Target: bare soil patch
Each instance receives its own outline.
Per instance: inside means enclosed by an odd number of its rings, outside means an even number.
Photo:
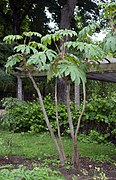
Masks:
[[[103,163],[92,161],[91,161],[87,158],[82,158],[81,156],[80,161],[80,168],[79,170],[77,169],[58,166],[51,164],[49,166],[52,170],[56,170],[60,171],[65,178],[67,180],[71,180],[75,175],[75,180],[76,180],[77,175],[79,175],[77,179],[80,180],[92,180],[93,174],[98,173],[95,169],[98,168],[100,168],[100,171],[105,173],[108,179],[109,180],[116,180],[116,166],[112,164],[108,163],[110,162]],[[23,165],[30,169],[34,168],[33,167],[33,163],[42,164],[43,162],[44,161],[36,160],[30,160],[23,157],[12,156],[8,157],[6,156],[4,157],[0,157],[0,166],[3,166],[12,164],[14,168],[18,168],[19,165]]]

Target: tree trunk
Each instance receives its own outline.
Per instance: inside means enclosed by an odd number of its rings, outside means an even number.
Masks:
[[[77,1],[78,0],[67,0],[66,4],[61,8],[61,16],[60,25],[60,29],[70,29],[71,27],[71,20],[73,16],[74,11]],[[58,81],[58,101],[63,102],[65,103],[66,101],[66,86],[65,81],[61,78],[59,78]]]
[[[21,23],[19,18],[17,18],[14,14],[13,16],[13,20],[12,24],[13,34],[15,34],[16,35],[21,33]]]
[[[13,0],[9,0],[9,2],[11,10],[11,15],[12,25],[11,23],[13,32],[13,34],[17,35],[15,34],[20,34],[21,24],[21,20],[20,15],[21,17],[20,11],[17,7],[17,5]]]
[[[77,140],[74,136],[73,145],[73,150],[72,159],[73,165],[74,167],[79,169],[80,168],[79,163],[79,156],[78,151]]]
[[[67,84],[66,98],[67,97],[66,105],[67,109],[68,119],[70,130],[71,135],[73,143],[73,152],[72,159],[73,165],[75,168],[79,168],[79,158],[77,145],[77,141],[74,134],[75,134],[74,131],[74,126],[72,120],[71,112],[70,107],[70,85],[68,81],[67,81],[66,85]]]
[[[41,94],[38,86],[37,85],[30,72],[28,72],[29,77],[32,82],[34,87],[37,92],[39,99],[42,110],[44,115],[47,126],[50,132],[51,136],[53,140],[57,151],[59,156],[60,161],[62,166],[64,165],[64,161],[63,156],[61,152],[58,144],[53,131],[50,124],[46,111],[44,106]]]
[[[61,12],[61,18],[60,25],[60,29],[70,29],[71,27],[71,20],[73,16],[74,11],[77,1],[78,0],[67,0],[66,4],[62,7]]]

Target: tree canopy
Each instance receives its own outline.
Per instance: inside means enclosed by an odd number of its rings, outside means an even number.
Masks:
[[[21,1],[13,0],[1,0],[0,3],[0,33],[1,35],[14,34],[20,34],[24,31],[29,31],[27,30],[35,31],[39,32],[43,34],[47,33],[48,29],[49,29],[48,25],[49,19],[46,14],[45,10],[45,6],[47,8],[52,15],[53,18],[58,25],[58,27],[65,28],[70,28],[71,24],[71,19],[72,21],[72,25],[74,25],[73,16],[74,12],[75,6],[78,6],[78,10],[75,10],[76,15],[80,12],[80,13],[83,18],[83,22],[81,23],[85,23],[87,18],[91,19],[91,15],[85,12],[91,12],[95,18],[97,14],[98,16],[98,7],[96,3],[91,0],[72,0],[48,0],[50,1],[45,0],[41,1],[35,0],[19,0]],[[65,20],[63,19],[66,18]]]

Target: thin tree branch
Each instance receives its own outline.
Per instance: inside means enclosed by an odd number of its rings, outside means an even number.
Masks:
[[[81,119],[85,110],[86,102],[86,94],[85,83],[83,83],[83,106],[80,116],[79,116],[77,125],[75,133],[75,139],[77,139],[77,136],[80,126]]]
[[[64,160],[66,159],[65,150],[64,152],[64,147],[61,136],[60,127],[58,117],[58,106],[57,93],[57,79],[56,77],[55,86],[55,97],[56,111],[56,121],[58,132],[58,136],[60,141],[62,153]]]

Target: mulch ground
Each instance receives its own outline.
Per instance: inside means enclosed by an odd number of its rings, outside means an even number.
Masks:
[[[57,166],[50,164],[52,165],[49,165],[51,169],[60,171],[65,178],[67,180],[72,180],[72,176],[73,178],[75,174],[75,180],[77,179],[79,180],[92,180],[93,174],[98,173],[100,173],[94,168],[96,167],[101,169],[101,172],[104,172],[109,180],[116,180],[116,166],[107,162],[105,163],[103,163],[91,161],[89,159],[85,158],[80,158],[80,170],[79,170],[72,168],[69,167],[69,168]],[[22,157],[18,157],[14,156],[10,157],[4,156],[6,157],[0,157],[0,166],[4,166],[10,164],[12,164],[14,168],[16,168],[20,165],[23,165],[30,169],[32,168],[32,164],[34,163],[38,163],[41,164],[42,162],[43,161],[35,160],[29,160]],[[78,178],[77,177],[77,175],[79,175]],[[105,180],[105,179],[106,178],[102,179]]]

